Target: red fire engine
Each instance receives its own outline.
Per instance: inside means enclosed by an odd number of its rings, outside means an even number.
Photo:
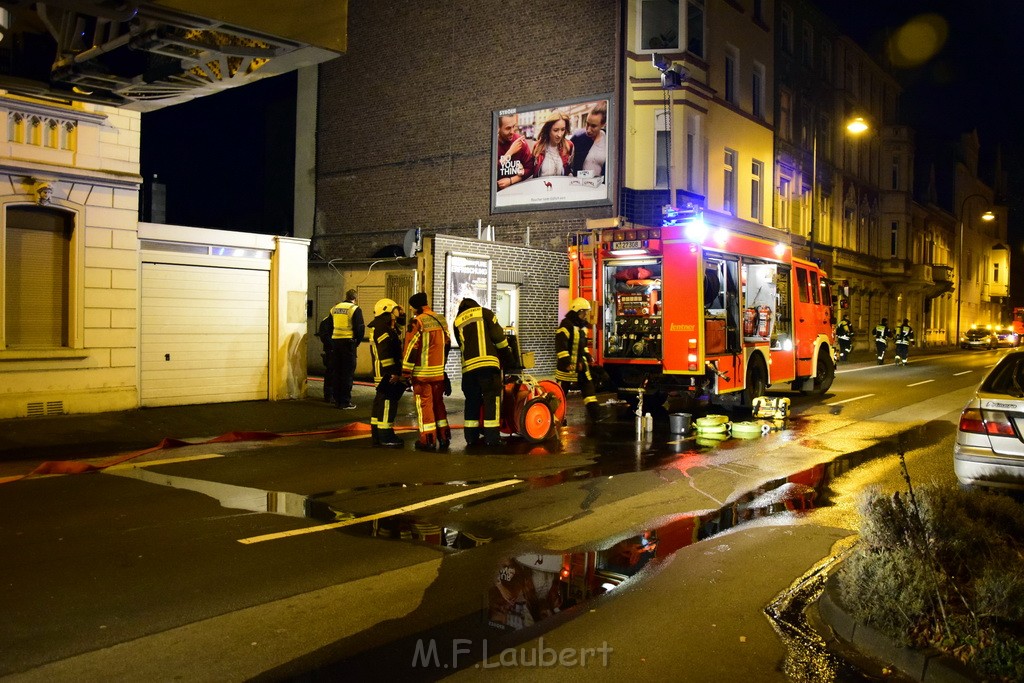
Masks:
[[[613,388],[626,393],[643,387],[649,399],[676,394],[725,406],[748,405],[771,385],[786,383],[805,393],[823,393],[830,388],[835,374],[832,296],[826,274],[813,263],[792,257],[791,245],[722,229],[709,229],[699,211],[688,211],[664,227],[598,228],[570,236],[570,296],[592,300],[593,352],[596,362],[606,370]]]

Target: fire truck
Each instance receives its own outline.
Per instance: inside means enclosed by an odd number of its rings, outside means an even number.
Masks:
[[[662,227],[606,227],[578,232],[569,236],[570,297],[584,297],[592,302],[592,353],[596,363],[605,369],[612,388],[627,397],[641,390],[658,405],[672,394],[725,407],[748,406],[770,386],[789,384],[792,389],[813,395],[826,392],[835,376],[834,312],[829,280],[816,264],[793,257],[791,245],[706,225],[700,210],[689,209],[670,216]]]

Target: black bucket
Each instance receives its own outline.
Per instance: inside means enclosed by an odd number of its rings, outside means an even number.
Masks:
[[[685,435],[690,431],[692,420],[692,415],[688,413],[671,413],[669,416],[669,427],[670,433],[677,435]]]

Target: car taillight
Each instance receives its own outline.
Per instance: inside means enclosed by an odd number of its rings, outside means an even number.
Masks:
[[[1001,411],[982,411],[986,430],[989,435],[1010,436],[1015,436],[1015,432],[1012,424],[1006,414]]]
[[[1003,411],[983,411],[977,408],[968,408],[962,412],[959,423],[959,430],[963,432],[1001,436],[1016,436],[1014,429],[1008,416]]]
[[[982,434],[986,433],[984,421],[982,417],[980,409],[972,408],[967,408],[962,412],[959,423],[959,431],[971,433],[977,433]]]

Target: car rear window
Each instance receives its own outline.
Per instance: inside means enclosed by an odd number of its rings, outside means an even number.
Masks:
[[[996,393],[1005,394],[1017,397],[1024,397],[1024,353],[1011,353],[999,362],[982,383],[981,391],[987,393]]]

